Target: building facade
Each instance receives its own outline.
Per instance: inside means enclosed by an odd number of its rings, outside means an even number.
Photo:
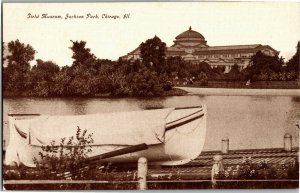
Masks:
[[[238,65],[240,70],[244,69],[249,65],[251,61],[251,57],[259,51],[261,51],[265,54],[273,56],[280,53],[268,45],[255,44],[251,45],[241,45],[219,46],[211,46],[207,45],[207,42],[203,36],[199,32],[195,31],[190,27],[189,30],[182,33],[175,37],[174,44],[170,47],[166,48],[166,57],[174,56],[178,56],[182,57],[185,61],[189,61],[195,64],[199,64],[200,62],[204,62],[208,63],[211,67],[215,68],[220,66],[225,68],[225,73],[230,71],[233,65]],[[139,47],[121,58],[128,60],[141,60]]]

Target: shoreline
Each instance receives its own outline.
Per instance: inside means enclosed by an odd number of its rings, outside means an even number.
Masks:
[[[29,97],[32,98],[45,98],[43,99],[50,98],[98,98],[111,99],[134,98],[160,98],[176,96],[200,95],[205,95],[210,96],[208,95],[231,96],[300,96],[300,89],[264,89],[242,88],[206,88],[200,87],[174,86],[171,91],[166,91],[163,95],[159,96],[136,97],[132,96],[115,96],[107,94],[91,96],[39,96],[13,95],[9,95],[3,94],[2,99],[25,98]]]
[[[187,91],[189,96],[190,95],[210,95],[231,96],[300,96],[300,90],[298,89],[259,89],[231,88],[209,88],[189,87],[174,87],[176,88]]]
[[[31,98],[41,98],[45,99],[50,98],[94,98],[113,99],[132,98],[146,98],[144,99],[151,98],[160,98],[174,96],[187,96],[188,94],[188,92],[183,89],[180,89],[176,87],[172,87],[172,89],[168,91],[164,91],[164,93],[160,96],[137,96],[117,95],[112,95],[109,93],[105,93],[92,95],[84,96],[37,96],[25,94],[15,94],[7,93],[3,92],[2,97],[2,99],[26,98],[28,97]]]
[[[185,85],[178,84],[175,86],[180,87],[186,87],[205,88],[226,88],[245,89],[300,89],[300,82],[299,80],[289,81],[257,81],[251,82],[251,84],[250,85],[246,85],[247,81],[237,81],[239,80],[233,81],[234,80],[228,81],[224,81],[210,80],[204,85],[202,84],[198,81],[196,81],[191,84]]]

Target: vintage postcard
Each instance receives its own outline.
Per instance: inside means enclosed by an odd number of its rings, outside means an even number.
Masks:
[[[3,145],[3,190],[119,190],[206,189],[299,189],[300,59],[300,2],[116,2],[106,3],[3,3],[2,47]]]

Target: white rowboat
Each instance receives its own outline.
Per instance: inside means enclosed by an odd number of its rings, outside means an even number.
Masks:
[[[92,145],[92,151],[88,157],[93,157],[115,151],[135,146],[139,144],[146,144],[146,148],[136,151],[107,158],[104,160],[108,162],[119,163],[135,162],[141,157],[147,157],[149,164],[157,165],[181,165],[190,162],[199,156],[203,148],[206,132],[206,109],[203,105],[202,107],[174,108],[112,113],[88,115],[58,116],[39,116],[29,119],[19,119],[16,115],[9,116],[10,140],[6,151],[5,160],[5,164],[9,165],[22,163],[29,167],[34,167],[33,158],[39,159],[42,146],[49,145],[52,140],[55,140],[59,146],[60,138],[74,136],[77,128],[86,129],[88,133],[93,133],[94,142]]]

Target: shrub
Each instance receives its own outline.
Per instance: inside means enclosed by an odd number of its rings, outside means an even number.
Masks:
[[[90,145],[93,143],[92,133],[87,135],[87,130],[81,130],[78,126],[76,136],[70,136],[66,143],[66,138],[62,138],[60,144],[56,146],[55,141],[52,141],[50,145],[44,146],[42,148],[42,152],[38,152],[41,158],[39,162],[37,158],[33,158],[35,164],[37,168],[39,177],[49,179],[66,179],[64,178],[79,179],[86,178],[86,175],[88,175],[88,167],[85,167],[84,162],[83,162],[87,155],[93,151]]]
[[[208,84],[208,78],[207,76],[204,72],[200,72],[199,76],[198,74],[199,84],[202,86],[207,86]]]
[[[250,179],[257,180],[266,179],[264,180],[271,179],[298,179],[299,171],[298,172],[299,167],[299,163],[296,160],[285,162],[280,163],[280,165],[274,166],[270,165],[267,160],[264,160],[258,163],[253,163],[251,157],[249,158],[244,158],[243,164],[239,165],[234,166],[236,167],[229,166],[225,168],[223,172],[220,172],[218,176],[217,175],[217,179],[231,179],[246,180]]]

